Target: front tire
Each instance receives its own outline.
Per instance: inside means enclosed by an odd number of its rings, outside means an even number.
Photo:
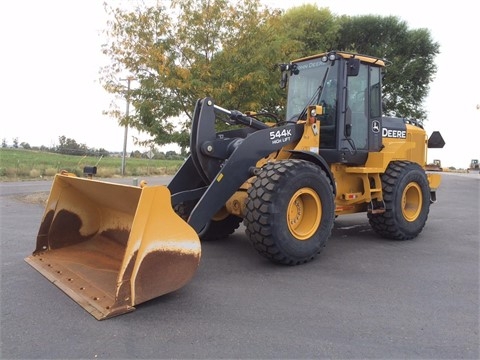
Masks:
[[[333,189],[331,182],[323,170],[314,164],[303,160],[290,159],[269,163],[264,166],[248,191],[248,196],[246,204],[246,215],[244,221],[246,232],[255,249],[263,256],[276,263],[291,265],[295,265],[307,262],[313,259],[323,250],[330,235],[333,226],[335,210]]]
[[[430,202],[430,190],[427,177],[424,170],[418,164],[406,161],[393,161],[388,167],[386,171],[382,176],[383,197],[385,205],[385,212],[378,214],[368,213],[369,222],[374,231],[386,238],[397,240],[408,240],[416,237],[422,230],[428,217]]]

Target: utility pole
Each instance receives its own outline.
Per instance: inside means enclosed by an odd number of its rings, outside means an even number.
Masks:
[[[128,134],[128,119],[129,115],[130,99],[130,95],[131,81],[135,79],[131,76],[127,77],[129,78],[123,79],[119,79],[122,81],[127,81],[126,105],[126,114],[125,116],[127,121],[126,122],[124,132],[124,138],[123,149],[122,162],[121,173],[123,177],[125,175],[126,161],[127,142]]]

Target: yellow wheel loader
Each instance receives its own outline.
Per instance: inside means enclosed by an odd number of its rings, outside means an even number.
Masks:
[[[209,97],[197,101],[191,128],[191,154],[167,186],[126,186],[62,174],[55,177],[38,234],[36,250],[25,260],[99,320],[128,312],[140,303],[180,288],[192,278],[200,260],[200,239],[226,237],[237,229],[242,221],[253,246],[261,255],[278,264],[297,265],[313,260],[327,244],[336,216],[361,212],[365,212],[374,231],[384,237],[399,240],[413,239],[422,231],[441,179],[440,175],[426,172],[427,147],[443,147],[444,141],[437,131],[429,139],[419,121],[382,116],[381,78],[385,63],[379,58],[343,52],[329,52],[279,65],[282,72],[281,85],[289,87],[285,119],[280,120],[259,114],[231,111],[218,106]],[[215,131],[218,119],[233,125],[228,131]]]

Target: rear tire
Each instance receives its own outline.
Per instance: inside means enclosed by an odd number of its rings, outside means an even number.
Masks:
[[[330,181],[324,171],[312,163],[306,161],[290,159],[275,162],[265,165],[249,189],[246,205],[246,215],[244,221],[246,232],[255,249],[263,256],[276,263],[291,265],[295,265],[307,262],[313,259],[323,250],[330,235],[333,226],[335,210],[333,189]]]
[[[428,217],[430,202],[430,190],[427,177],[423,169],[418,164],[406,161],[393,161],[388,167],[386,171],[382,176],[383,197],[385,205],[385,212],[380,214],[374,214],[368,213],[369,222],[374,231],[386,238],[397,240],[408,240],[416,237],[422,230]]]

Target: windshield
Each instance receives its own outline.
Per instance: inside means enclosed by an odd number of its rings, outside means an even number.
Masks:
[[[324,63],[318,58],[302,61],[297,63],[298,74],[289,76],[288,93],[288,97],[286,113],[286,121],[296,121],[298,117],[308,105],[315,104],[319,104],[323,101],[326,106],[336,107],[337,89],[336,83],[337,71],[337,62],[332,66],[331,62]]]

